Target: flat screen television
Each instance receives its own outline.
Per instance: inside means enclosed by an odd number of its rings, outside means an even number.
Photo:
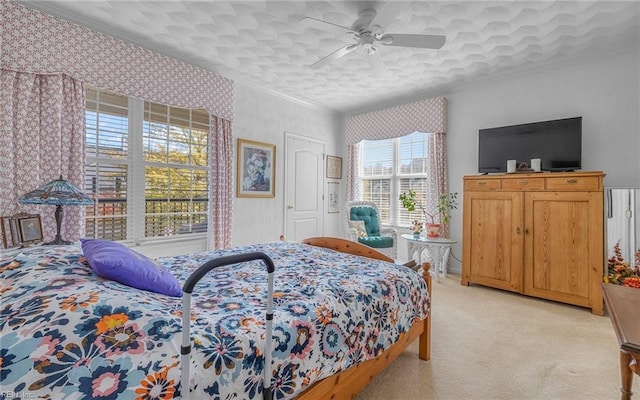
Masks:
[[[507,171],[507,160],[516,160],[516,166],[525,161],[529,166],[532,159],[541,158],[541,171],[569,171],[581,169],[582,116],[570,118],[485,129],[479,129],[479,146],[478,169],[479,173],[495,173]]]

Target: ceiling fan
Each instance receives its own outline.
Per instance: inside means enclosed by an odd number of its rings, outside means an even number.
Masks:
[[[431,49],[439,49],[444,45],[446,37],[442,35],[410,34],[389,34],[384,32],[385,27],[391,23],[400,11],[403,4],[398,2],[386,2],[379,10],[367,9],[360,11],[359,15],[350,28],[312,17],[304,17],[299,21],[306,26],[319,28],[324,30],[328,29],[345,35],[354,42],[340,48],[310,65],[310,69],[318,69],[358,49],[362,48],[374,75],[383,76],[387,70],[380,56],[380,45],[389,46],[396,46]]]

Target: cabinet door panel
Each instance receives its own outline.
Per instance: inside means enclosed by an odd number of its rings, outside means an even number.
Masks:
[[[527,193],[525,199],[525,277],[524,294],[586,306],[589,306],[590,276],[590,229],[595,228],[590,225],[590,195],[586,192],[576,193]]]
[[[522,193],[502,192],[467,192],[464,199],[463,218],[464,229],[463,248],[463,285],[472,282],[518,292],[521,288],[522,252]]]

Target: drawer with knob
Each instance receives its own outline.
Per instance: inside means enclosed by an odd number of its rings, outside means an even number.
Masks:
[[[589,191],[601,190],[599,177],[592,176],[586,177],[573,176],[571,177],[552,177],[546,178],[546,188],[549,190],[566,190]]]
[[[520,177],[509,179],[503,179],[502,184],[502,189],[505,190],[525,191],[530,190],[543,190],[545,187],[545,182],[544,178],[535,178],[527,176]]]
[[[470,180],[464,180],[464,189],[468,191],[472,191],[497,190],[501,188],[501,179],[474,179]]]

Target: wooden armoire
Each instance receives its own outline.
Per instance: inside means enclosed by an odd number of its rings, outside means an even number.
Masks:
[[[473,283],[516,292],[532,296],[590,308],[594,314],[603,315],[604,311],[600,284],[603,279],[605,261],[604,256],[603,172],[552,172],[464,176],[463,214],[463,256],[461,284],[466,285]]]

